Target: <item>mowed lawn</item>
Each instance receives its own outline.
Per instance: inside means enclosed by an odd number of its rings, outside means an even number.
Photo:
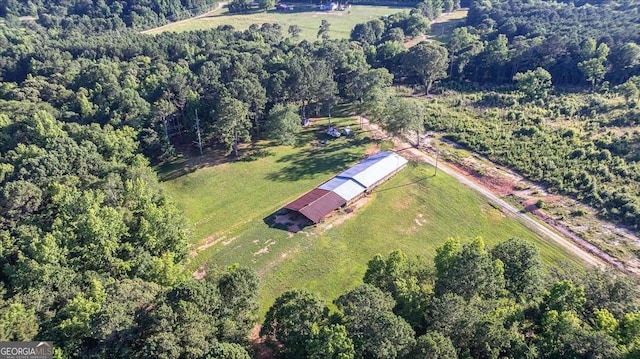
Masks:
[[[319,143],[329,137],[321,131],[328,123],[328,119],[317,120],[316,124],[304,130],[301,135],[302,145],[297,147],[285,146],[270,146],[266,143],[258,144],[265,147],[259,149],[255,155],[233,162],[227,162],[195,171],[172,180],[163,182],[163,187],[184,212],[189,222],[193,241],[197,242],[206,237],[221,238],[246,223],[259,221],[299,195],[332,177],[336,172],[347,168],[355,162],[364,157],[365,149],[364,143],[369,141],[367,137],[358,133],[356,120],[344,119],[332,119],[342,127],[349,125],[355,130],[354,136],[329,140],[325,146]],[[160,178],[170,175],[169,170],[176,170],[171,165],[159,169]]]
[[[314,148],[308,145],[296,148],[284,147],[270,148],[271,154],[250,162],[237,162],[205,168],[163,183],[166,190],[184,211],[192,226],[195,244],[212,234],[208,241],[215,244],[201,251],[189,264],[189,269],[194,271],[202,265],[222,268],[237,263],[255,268],[261,278],[260,301],[262,315],[279,295],[288,289],[303,288],[319,293],[328,303],[345,291],[361,283],[367,262],[377,253],[386,255],[399,248],[412,258],[418,256],[430,264],[437,249],[448,237],[458,237],[464,241],[481,235],[490,246],[512,237],[519,237],[535,243],[542,253],[545,264],[573,269],[579,268],[579,262],[560,247],[545,241],[528,230],[516,220],[504,215],[482,197],[443,173],[433,176],[433,167],[422,164],[411,164],[372,193],[364,205],[352,214],[342,211],[326,222],[294,234],[284,230],[270,227],[265,219],[288,202],[331,177],[348,165],[363,157],[367,141],[340,138],[329,142],[326,147]]]
[[[273,11],[244,14],[230,14],[226,7],[209,16],[176,23],[146,32],[151,34],[166,31],[180,32],[184,31],[209,29],[225,25],[231,25],[237,30],[246,30],[251,24],[276,23],[282,25],[282,32],[284,36],[289,36],[287,31],[290,25],[298,25],[301,29],[300,39],[312,41],[317,40],[317,33],[322,20],[327,20],[330,24],[329,38],[336,39],[349,38],[351,31],[356,24],[367,22],[372,19],[410,9],[409,7],[374,6],[355,5],[345,11],[320,11],[317,6],[294,4],[295,11]]]

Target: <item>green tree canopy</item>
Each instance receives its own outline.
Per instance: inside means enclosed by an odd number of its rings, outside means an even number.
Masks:
[[[276,340],[285,346],[284,353],[287,357],[295,358],[306,357],[308,348],[307,343],[313,336],[313,326],[321,324],[327,319],[328,310],[318,297],[303,290],[296,290],[283,293],[269,309],[260,332],[261,335],[265,335],[272,340]]]
[[[271,138],[282,144],[293,145],[296,141],[296,136],[299,132],[301,127],[301,120],[294,105],[290,105],[276,104],[269,112],[266,125],[267,135]]]
[[[407,354],[415,342],[414,332],[409,324],[403,319],[395,315],[392,310],[396,302],[386,293],[373,286],[365,284],[360,286],[336,299],[335,303],[344,315],[344,324],[354,344],[356,355],[373,358],[396,358]]]
[[[512,78],[517,84],[518,90],[525,94],[528,99],[545,99],[552,87],[551,78],[551,74],[543,68],[538,67],[536,70],[523,73],[518,73]]]
[[[487,298],[493,298],[501,295],[505,285],[504,272],[504,264],[498,259],[492,258],[481,238],[476,238],[470,243],[460,246],[458,239],[448,239],[444,246],[440,247],[436,250],[436,256],[435,260],[437,276],[435,284],[435,294],[440,295],[447,293],[455,293],[468,300],[476,294]]]
[[[422,42],[411,48],[403,57],[403,67],[418,78],[424,86],[427,96],[434,82],[435,81],[447,77],[447,71],[449,63],[449,56],[446,48],[434,42]]]
[[[542,281],[542,266],[537,248],[533,244],[517,238],[512,238],[495,246],[491,251],[491,255],[502,262],[504,266],[505,288],[517,298],[529,299],[539,291]]]

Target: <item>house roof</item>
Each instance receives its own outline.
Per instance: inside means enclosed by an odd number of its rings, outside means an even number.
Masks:
[[[356,182],[365,188],[369,188],[404,166],[407,162],[407,160],[401,156],[393,152],[386,151],[384,152],[380,152],[367,158],[345,171],[337,175],[336,178],[350,179]]]
[[[314,189],[285,206],[284,208],[295,211],[300,213],[309,219],[314,223],[318,223],[326,216],[346,203],[346,200],[335,193],[327,190],[315,188],[317,189]]]
[[[326,182],[317,188],[331,191],[337,194],[348,202],[363,193],[367,189],[359,183],[348,178],[341,178],[335,177],[330,180]]]

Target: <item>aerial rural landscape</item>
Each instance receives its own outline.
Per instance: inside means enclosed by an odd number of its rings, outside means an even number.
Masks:
[[[461,0],[312,2],[182,0],[26,1],[0,1],[0,356],[37,351],[41,358],[368,358],[640,358],[640,1]]]

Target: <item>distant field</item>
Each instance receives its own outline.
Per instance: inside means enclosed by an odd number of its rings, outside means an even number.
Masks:
[[[237,263],[255,268],[261,276],[261,314],[265,313],[277,296],[288,289],[304,288],[317,292],[328,301],[360,283],[368,261],[377,253],[385,255],[398,248],[412,257],[419,256],[428,261],[432,260],[436,248],[449,237],[455,236],[465,240],[481,235],[490,246],[514,236],[530,240],[540,249],[546,264],[579,268],[578,262],[560,247],[544,241],[515,220],[505,216],[482,197],[443,173],[433,178],[433,168],[426,165],[410,165],[372,194],[369,201],[352,216],[342,213],[327,222],[295,234],[268,226],[264,220],[289,201],[306,192],[364,156],[366,146],[371,146],[365,134],[360,134],[360,139],[334,139],[327,146],[317,147],[308,144],[295,148],[281,146],[270,147],[253,161],[220,164],[198,170],[163,182],[163,187],[185,213],[191,225],[195,246],[210,243],[188,265],[194,271],[204,263],[223,267]],[[182,164],[160,170],[160,176],[173,176]],[[308,143],[321,132],[318,128],[310,128],[305,134]],[[341,123],[358,127],[354,120],[342,119]]]
[[[454,29],[464,25],[468,12],[468,8],[462,8],[448,13],[444,13],[431,22],[431,26],[428,34],[409,39],[405,43],[405,48],[410,48],[425,40],[434,40],[443,44],[447,43]]]
[[[332,39],[349,38],[351,30],[356,24],[365,22],[375,18],[410,9],[409,7],[372,6],[356,5],[347,10],[327,12],[318,10],[317,6],[295,4],[295,11],[280,12],[274,11],[245,14],[230,14],[226,7],[210,16],[192,19],[171,24],[146,32],[151,34],[166,31],[173,31],[178,32],[213,28],[224,25],[230,25],[239,30],[246,30],[251,24],[278,23],[282,26],[283,35],[288,36],[287,31],[290,25],[298,25],[302,30],[300,38],[312,41],[317,39],[317,32],[322,20],[326,20],[331,24],[329,34]]]
[[[442,15],[433,21],[427,38],[436,40],[442,43],[447,43],[452,33],[455,28],[464,25],[469,10],[465,8],[448,13]]]

